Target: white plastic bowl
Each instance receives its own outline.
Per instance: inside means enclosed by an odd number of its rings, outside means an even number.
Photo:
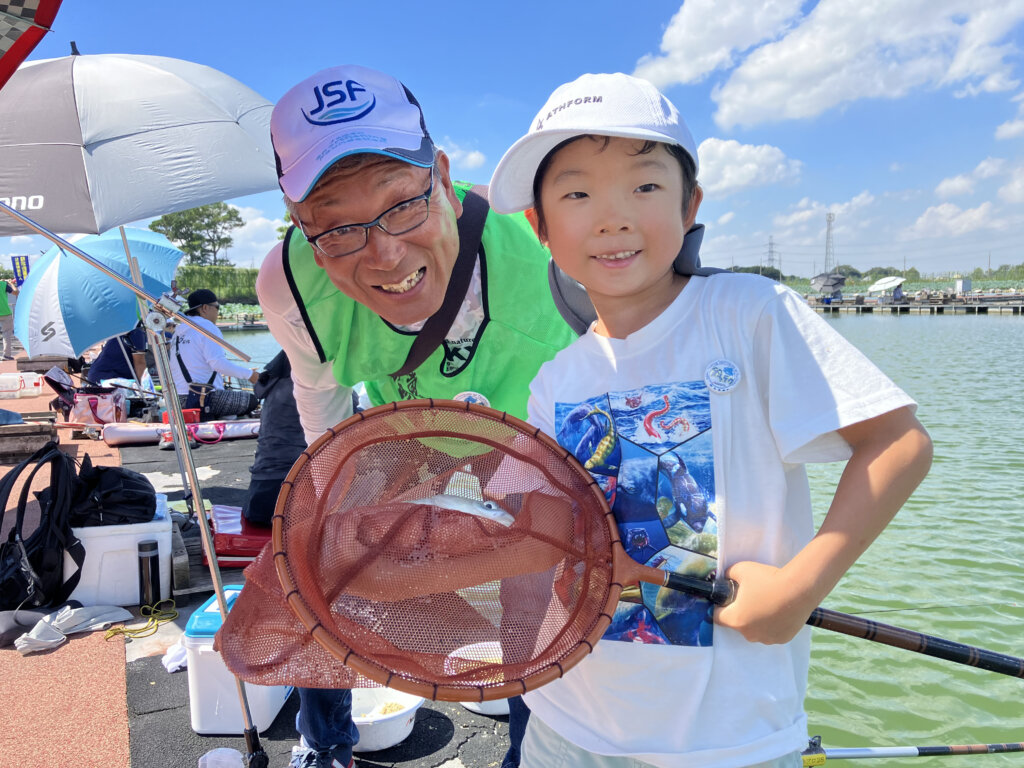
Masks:
[[[359,740],[354,748],[354,752],[368,752],[386,749],[396,745],[409,736],[413,728],[417,710],[425,702],[424,698],[387,688],[358,688],[353,690],[352,711],[353,719],[359,730]],[[380,708],[388,704],[402,704],[402,710],[387,714],[379,714]]]

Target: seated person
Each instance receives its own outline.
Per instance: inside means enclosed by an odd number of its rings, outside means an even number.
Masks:
[[[127,334],[109,339],[104,344],[99,354],[89,367],[87,377],[92,384],[99,386],[104,379],[119,378],[140,381],[146,369],[146,351],[147,345],[146,332],[141,324]]]
[[[291,368],[285,352],[281,351],[267,364],[255,385],[255,395],[263,401],[260,417],[260,427],[254,461],[250,469],[251,479],[242,514],[252,524],[270,526],[280,487],[295,461],[307,446],[292,389]]]
[[[258,372],[228,360],[224,348],[186,323],[179,323],[175,330],[170,343],[169,355],[175,390],[183,408],[200,407],[202,420],[214,420],[229,416],[249,415],[258,405],[258,400],[251,391],[238,389],[225,389],[223,376],[231,376],[257,383]],[[222,331],[215,325],[220,305],[213,291],[199,288],[188,296],[189,309],[185,313],[199,326],[217,338],[223,338]],[[190,390],[199,397],[199,404],[188,402]]]

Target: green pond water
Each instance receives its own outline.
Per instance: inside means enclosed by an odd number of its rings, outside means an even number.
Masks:
[[[935,461],[928,477],[879,540],[851,570],[826,602],[826,607],[1010,655],[1024,656],[1024,404],[1024,316],[834,315],[827,320],[920,403],[918,414],[935,441]],[[810,735],[820,734],[826,747],[965,744],[1024,741],[1024,681],[821,630],[815,630],[807,705]],[[1024,766],[1024,754],[869,760],[868,765]],[[840,465],[811,465],[808,470],[820,522],[842,469]],[[253,356],[253,366],[265,363],[280,349],[268,333],[229,333],[228,340]]]

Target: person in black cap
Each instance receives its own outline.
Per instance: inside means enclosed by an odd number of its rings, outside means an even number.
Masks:
[[[229,376],[255,383],[259,372],[228,360],[223,347],[185,323],[179,323],[170,342],[170,360],[175,389],[183,408],[200,408],[202,421],[247,415],[257,407],[259,401],[251,391],[238,389],[225,389],[223,377]],[[187,315],[214,337],[223,338],[222,332],[216,325],[220,305],[213,291],[206,289],[198,289],[189,294]]]

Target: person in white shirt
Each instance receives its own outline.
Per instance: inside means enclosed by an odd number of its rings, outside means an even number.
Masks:
[[[558,267],[584,287],[598,315],[588,332],[541,367],[530,388],[529,421],[576,455],[606,494],[628,554],[640,563],[691,576],[721,575],[736,582],[736,601],[721,608],[693,596],[651,586],[624,591],[600,644],[564,677],[523,695],[532,712],[522,746],[522,768],[787,768],[800,765],[808,731],[803,706],[809,660],[809,616],[903,504],[931,466],[931,440],[914,415],[915,403],[788,288],[761,276],[737,274],[682,275],[672,267],[702,200],[695,143],[676,108],[648,82],[622,74],[586,75],[555,90],[524,136],[502,157],[489,188],[491,208],[504,214],[524,210]],[[805,462],[847,462],[827,515],[815,536]]]
[[[185,323],[179,323],[171,339],[169,353],[175,389],[183,408],[200,408],[203,421],[240,416],[251,413],[259,404],[252,391],[239,389],[225,389],[223,377],[228,376],[256,383],[259,372],[228,360],[224,348]],[[222,332],[216,325],[220,304],[212,290],[199,289],[189,294],[187,315],[193,318],[194,322],[218,338],[223,338]]]

